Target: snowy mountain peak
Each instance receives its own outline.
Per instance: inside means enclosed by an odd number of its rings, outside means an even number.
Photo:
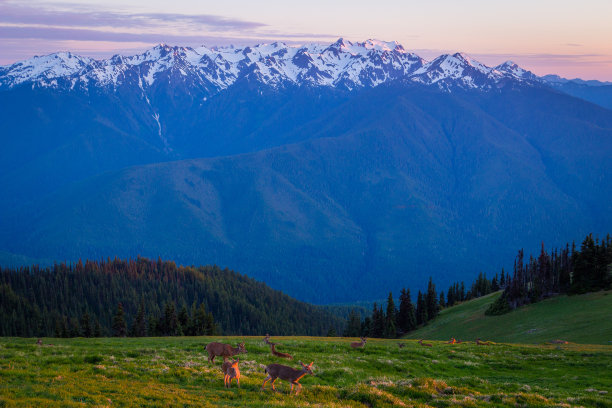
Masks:
[[[280,87],[288,85],[337,87],[349,90],[376,86],[382,83],[400,79],[428,85],[434,85],[445,90],[455,87],[488,89],[494,87],[504,79],[519,80],[533,80],[535,76],[509,61],[493,69],[462,53],[444,54],[429,62],[415,54],[407,52],[396,40],[390,42],[372,39],[356,43],[340,38],[332,44],[324,45],[314,43],[301,46],[289,46],[281,42],[276,42],[237,48],[233,46],[217,47],[200,46],[196,48],[173,46],[162,43],[140,54],[131,56],[114,56],[106,60],[96,60],[80,57],[66,52],[37,57],[5,67],[0,67],[0,87],[13,87],[26,82],[33,86],[102,87],[114,87],[132,84],[144,90],[161,78],[165,81],[179,81],[207,90],[211,95],[227,88],[241,78],[251,81],[257,81],[271,87]]]
[[[539,78],[535,74],[520,67],[519,65],[512,61],[509,60],[495,67],[494,69],[501,72],[509,74],[515,77],[520,79],[531,80],[536,80]]]

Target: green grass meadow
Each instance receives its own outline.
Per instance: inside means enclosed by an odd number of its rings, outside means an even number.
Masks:
[[[409,334],[406,338],[447,340],[453,337],[457,339],[474,340],[479,337],[485,340],[514,343],[541,343],[559,339],[582,344],[593,344],[612,345],[612,291],[601,291],[582,295],[554,297],[534,304],[524,306],[509,313],[499,316],[485,316],[485,310],[502,293],[499,292],[466,302],[441,311],[440,315],[424,327]]]
[[[43,339],[44,346],[35,345],[36,339],[0,338],[0,407],[125,407],[136,406],[159,407],[200,407],[219,406],[242,407],[383,407],[612,407],[612,345],[534,345],[500,344],[479,347],[473,343],[451,345],[432,340],[433,348],[422,347],[414,340],[368,340],[365,349],[350,349],[349,342],[355,339],[294,337],[273,337],[272,341],[279,343],[278,350],[293,354],[296,360],[286,361],[272,356],[260,337],[177,337],[161,338]],[[208,362],[204,345],[215,340],[234,344],[244,340],[249,353],[240,355],[241,389],[237,389],[233,381],[231,389],[224,389],[220,358],[213,366]],[[280,380],[276,383],[279,393],[273,393],[268,385],[266,391],[260,391],[264,376],[263,365],[278,361],[297,367],[299,359],[306,364],[312,361],[315,375],[302,378],[303,392],[297,396],[288,395],[289,384]],[[399,348],[397,342],[405,342],[405,347]]]

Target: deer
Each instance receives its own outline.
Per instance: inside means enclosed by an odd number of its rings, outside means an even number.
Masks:
[[[454,338],[450,338],[452,339],[448,341],[447,344],[456,344],[457,342],[458,341]]]
[[[477,345],[481,345],[488,346],[492,344],[489,342],[484,342],[480,340],[482,339],[478,338],[476,339],[476,343]]]
[[[240,371],[238,366],[239,362],[239,359],[230,361],[224,361],[222,365],[222,370],[224,374],[224,386],[230,389],[231,385],[231,379],[236,378],[238,388],[240,388]]]
[[[263,340],[264,343],[273,346],[271,345],[275,345],[278,343],[273,343],[269,341],[270,337],[269,333],[268,335],[267,333]]]
[[[361,337],[361,342],[351,342],[350,345],[353,348],[362,348],[365,346],[367,339],[366,341],[366,337]]]
[[[427,347],[432,347],[433,345],[429,343],[423,343],[423,340],[422,339],[417,342],[422,346]]]
[[[405,347],[405,343],[397,343],[397,344],[400,349]]]
[[[270,346],[271,351],[273,355],[279,357],[284,358],[293,359],[293,358],[290,354],[276,351],[275,346],[276,345],[275,343],[271,343]]]
[[[311,369],[313,362],[308,365],[303,364],[300,360],[301,370],[295,369],[291,367],[279,364],[270,364],[265,367],[265,371],[268,375],[261,386],[263,391],[267,382],[271,380],[271,384],[273,392],[278,392],[275,387],[274,383],[279,378],[283,380],[291,382],[291,386],[290,395],[293,391],[294,385],[297,385],[297,389],[295,395],[298,395],[302,387],[299,381],[301,378],[308,374],[313,375]]]
[[[243,353],[247,353],[244,343],[239,343],[237,347],[235,348],[230,345],[216,342],[210,342],[205,348],[208,353],[208,361],[214,363],[214,358],[217,356],[222,356],[225,363],[228,357],[233,356],[237,354]]]

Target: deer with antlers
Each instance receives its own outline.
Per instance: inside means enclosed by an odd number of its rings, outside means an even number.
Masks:
[[[423,343],[423,340],[422,339],[417,342],[422,346],[427,347],[432,347],[433,345],[429,343]]]
[[[299,381],[301,378],[308,374],[313,375],[311,369],[313,362],[308,365],[303,364],[300,360],[301,370],[295,369],[291,367],[279,364],[270,364],[265,367],[265,371],[268,375],[261,386],[263,391],[267,382],[271,380],[272,391],[277,392],[274,383],[279,378],[283,380],[291,382],[291,388],[290,393],[293,392],[294,385],[297,385],[296,396],[300,392],[302,387]]]
[[[211,342],[205,348],[208,353],[208,361],[214,363],[214,358],[217,356],[222,356],[225,363],[227,358],[235,355],[243,353],[247,353],[244,343],[239,343],[237,347],[235,348],[230,345],[216,342]]]
[[[235,378],[237,383],[238,388],[240,388],[240,371],[238,366],[239,362],[239,359],[231,361],[225,361],[222,365],[222,370],[224,374],[224,387],[231,388],[231,382],[232,378]]]
[[[361,337],[361,342],[351,342],[350,345],[353,348],[362,348],[365,346],[367,339],[366,341],[366,337]]]

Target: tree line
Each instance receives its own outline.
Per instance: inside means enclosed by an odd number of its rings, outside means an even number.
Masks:
[[[564,294],[577,294],[608,289],[612,286],[612,239],[609,234],[605,239],[594,238],[590,233],[583,241],[579,250],[576,249],[575,243],[567,244],[564,248],[551,250],[547,253],[543,243],[538,257],[530,255],[529,260],[525,260],[523,249],[519,250],[514,263],[513,276],[509,278],[502,296],[493,303],[487,311],[488,315],[497,315],[506,313],[525,304],[537,302],[548,297]]]
[[[331,327],[341,332],[345,321],[320,307],[298,301],[259,282],[233,271],[215,266],[177,266],[174,262],[139,258],[124,260],[120,259],[78,262],[73,264],[60,263],[47,267],[36,267],[0,268],[0,336],[50,337],[99,336],[123,335],[144,336],[221,334],[259,335],[269,332],[279,335],[325,335]]]
[[[396,307],[392,292],[388,296],[385,308],[374,303],[372,314],[362,319],[357,311],[352,311],[348,318],[347,325],[343,335],[349,337],[397,338],[427,324],[431,320],[437,316],[442,308],[449,307],[461,302],[486,295],[499,290],[506,285],[507,278],[503,268],[500,276],[496,275],[490,280],[482,272],[467,290],[464,282],[456,282],[450,285],[446,293],[442,291],[438,293],[431,277],[429,279],[427,291],[423,293],[419,290],[416,299],[416,304],[412,302],[410,289],[405,288],[401,289],[399,297],[399,307]]]

